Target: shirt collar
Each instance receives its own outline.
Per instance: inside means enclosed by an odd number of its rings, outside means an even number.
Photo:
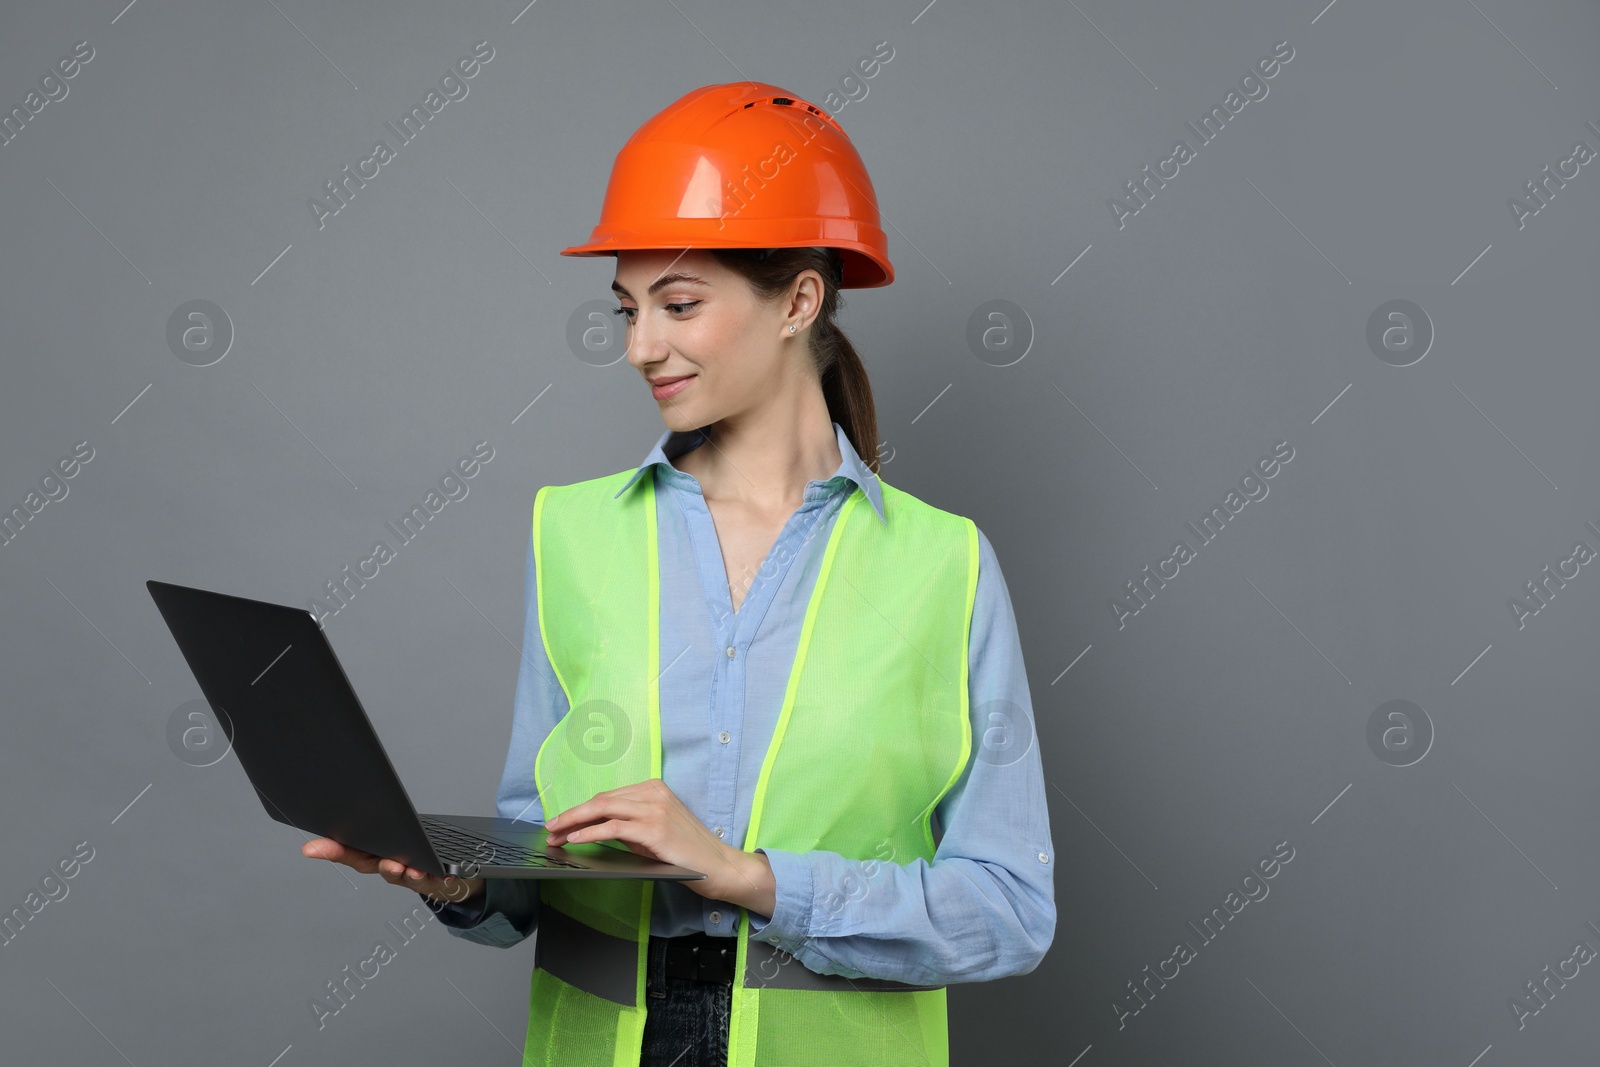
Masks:
[[[877,514],[881,524],[886,524],[879,478],[865,466],[840,424],[832,422],[842,462],[828,481],[843,478],[861,488]],[[680,431],[666,430],[628,480],[614,496],[618,497],[628,490],[654,465],[664,465],[675,473],[683,474],[671,466],[671,460],[709,439],[701,430]]]

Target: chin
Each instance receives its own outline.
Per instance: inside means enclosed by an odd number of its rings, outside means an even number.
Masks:
[[[688,408],[666,405],[661,408],[660,413],[664,425],[669,429],[675,431],[692,431],[704,425],[704,421]]]

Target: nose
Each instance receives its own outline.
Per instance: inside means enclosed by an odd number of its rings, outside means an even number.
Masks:
[[[642,371],[647,364],[660,361],[665,356],[664,347],[659,338],[659,333],[649,326],[644,309],[634,311],[632,324],[627,322],[628,316],[623,316],[626,358],[631,365]]]

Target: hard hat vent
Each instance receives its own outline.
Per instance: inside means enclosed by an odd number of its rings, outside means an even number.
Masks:
[[[802,101],[798,102],[792,98],[784,97],[773,97],[765,100],[755,100],[747,102],[743,105],[743,109],[748,109],[759,104],[768,104],[782,106],[798,106],[802,103],[806,110],[812,114],[821,115],[835,125],[831,117],[826,115],[822,110],[811,104]]]

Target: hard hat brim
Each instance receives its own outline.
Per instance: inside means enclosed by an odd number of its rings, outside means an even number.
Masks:
[[[657,235],[648,238],[618,234],[600,237],[592,237],[590,241],[563,249],[560,255],[580,257],[610,256],[624,250],[650,250],[825,247],[835,249],[840,255],[844,272],[838,288],[875,288],[891,285],[895,277],[892,264],[874,255],[874,249],[884,245],[881,235],[875,241],[831,236],[819,239],[815,234],[816,220],[805,220],[813,235],[788,240],[767,238],[741,240],[730,234],[708,234],[703,226],[688,230],[676,238]],[[843,229],[860,230],[859,226],[840,220]],[[771,223],[763,223],[763,232],[771,233]]]

